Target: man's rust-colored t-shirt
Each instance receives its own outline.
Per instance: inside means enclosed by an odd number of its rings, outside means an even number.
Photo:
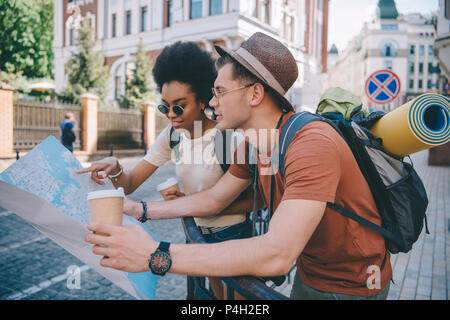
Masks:
[[[336,203],[381,226],[381,220],[368,185],[359,168],[345,140],[328,124],[315,120],[302,128],[295,136],[286,152],[285,163],[285,174],[283,179],[279,171],[275,175],[274,198],[274,212],[282,200],[295,199],[313,200]],[[392,272],[389,255],[382,236],[333,210],[326,208],[324,216],[296,262],[301,280],[310,287],[321,291],[363,296],[372,296],[381,290],[373,287],[376,267],[380,270],[381,289],[391,280]],[[269,208],[271,175],[259,175],[259,188],[266,204]],[[235,164],[230,165],[230,173],[239,178],[246,179],[251,178],[247,164]],[[295,113],[285,114],[280,130],[289,117]],[[257,161],[260,172],[264,165]]]

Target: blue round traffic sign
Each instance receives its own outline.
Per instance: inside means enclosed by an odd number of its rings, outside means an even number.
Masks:
[[[379,70],[370,75],[366,81],[365,88],[366,96],[373,102],[377,104],[386,104],[391,102],[399,95],[401,86],[399,78],[396,74],[389,70]]]

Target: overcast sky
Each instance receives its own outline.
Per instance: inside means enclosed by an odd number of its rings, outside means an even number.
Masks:
[[[328,47],[330,48],[333,43],[337,46],[338,50],[342,51],[350,40],[359,33],[363,26],[365,21],[369,19],[370,14],[374,12],[377,4],[379,0],[330,0],[329,17],[329,24]],[[400,14],[404,14],[413,12],[428,13],[439,10],[439,0],[396,0],[397,9]]]

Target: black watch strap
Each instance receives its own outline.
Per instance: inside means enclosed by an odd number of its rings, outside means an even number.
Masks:
[[[161,241],[158,247],[158,250],[165,251],[165,252],[169,252],[170,243],[168,242]]]
[[[155,252],[151,254],[149,263],[149,267],[152,273],[160,276],[164,276],[170,268],[172,263],[169,251],[170,243],[161,241],[159,245]]]

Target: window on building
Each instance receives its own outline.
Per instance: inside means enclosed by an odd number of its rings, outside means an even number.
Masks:
[[[414,73],[415,67],[415,65],[412,61],[410,64],[410,73]]]
[[[131,33],[132,19],[132,15],[131,10],[127,10],[126,12],[125,19],[125,33],[126,35],[130,35]]]
[[[214,15],[221,14],[222,12],[222,0],[210,0],[210,15]]]
[[[423,73],[423,64],[421,61],[419,64],[419,73]]]
[[[164,3],[164,19],[163,23],[165,28],[171,26],[173,22],[173,0],[165,0]]]
[[[427,83],[427,89],[431,89],[432,87],[432,80],[428,80]]]
[[[70,28],[69,33],[69,44],[70,46],[74,45],[74,29],[72,28]]]
[[[409,88],[412,89],[414,88],[414,80],[412,79],[410,79],[409,84]]]
[[[415,53],[415,47],[416,46],[412,45],[411,44],[410,49],[409,51],[410,55],[414,55]]]
[[[116,14],[112,14],[112,20],[111,18],[112,26],[112,36],[113,38],[116,37],[116,22],[117,24]]]
[[[422,89],[423,85],[423,81],[422,80],[418,80],[418,89]]]
[[[140,31],[143,32],[147,31],[147,25],[148,13],[148,9],[146,6],[141,8],[141,26]]]
[[[382,50],[382,56],[387,57],[392,57],[396,56],[396,53],[395,48],[392,43],[387,43],[383,45]]]
[[[433,51],[433,47],[434,46],[430,45],[428,47],[428,55],[429,57],[433,57],[434,53]]]
[[[119,99],[121,95],[121,79],[120,75],[116,75],[115,78],[115,85],[114,96],[115,100],[119,100]]]
[[[190,0],[190,19],[202,18],[202,0]]]
[[[420,56],[424,56],[425,49],[424,45],[420,45],[419,50],[419,54]]]
[[[253,0],[252,3],[253,7],[252,8],[252,16],[257,18],[258,16],[258,9],[259,5],[258,7],[259,0]]]
[[[450,0],[445,0],[444,7],[445,5],[444,15],[446,19],[450,20]]]
[[[268,0],[264,0],[262,3],[262,21],[265,23],[270,24],[270,1]]]
[[[382,24],[381,26],[381,30],[398,30],[398,25],[396,24]]]
[[[432,73],[433,71],[433,65],[430,61],[430,63],[428,63],[428,73]]]
[[[293,32],[294,34],[293,25],[293,17],[285,13],[284,15],[283,22],[283,36],[286,40],[293,41]]]
[[[386,49],[385,57],[386,56],[390,57],[392,55],[391,48],[392,48],[391,46],[387,46]]]

